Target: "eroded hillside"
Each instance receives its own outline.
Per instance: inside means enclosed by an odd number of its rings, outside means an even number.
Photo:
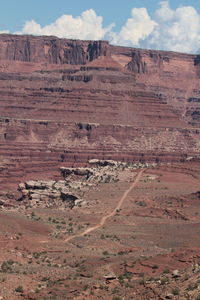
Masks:
[[[59,176],[58,167],[64,164],[68,166],[85,166],[88,160],[93,158],[104,159],[114,159],[124,161],[179,161],[199,154],[200,144],[199,128],[200,122],[200,60],[199,56],[168,52],[163,52],[111,46],[105,41],[80,41],[60,39],[53,37],[43,37],[4,35],[0,35],[0,147],[1,165],[0,184],[4,191],[14,187],[20,181],[30,179],[54,179]]]

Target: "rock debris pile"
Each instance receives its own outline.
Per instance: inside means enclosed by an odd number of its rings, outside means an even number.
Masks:
[[[84,198],[84,192],[100,183],[112,183],[119,180],[118,175],[119,172],[127,169],[133,169],[152,167],[156,164],[143,164],[139,163],[135,164],[129,164],[122,162],[118,162],[111,160],[101,160],[93,159],[88,162],[91,167],[83,168],[73,168],[61,167],[60,170],[64,180],[57,180],[59,181],[51,180],[47,181],[39,180],[35,181],[31,180],[19,184],[18,189],[22,195],[17,200],[23,204],[30,205],[33,207],[38,207],[36,206],[45,207],[72,208],[75,206],[80,206],[87,205],[87,202]]]

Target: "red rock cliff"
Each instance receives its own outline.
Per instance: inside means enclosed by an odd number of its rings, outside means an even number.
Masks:
[[[0,124],[1,186],[6,189],[9,185],[27,178],[43,178],[55,176],[59,165],[84,164],[91,158],[107,158],[131,161],[135,160],[148,161],[173,161],[199,155],[200,145],[200,56],[169,52],[110,46],[107,41],[80,41],[60,39],[53,37],[44,37],[0,35]]]

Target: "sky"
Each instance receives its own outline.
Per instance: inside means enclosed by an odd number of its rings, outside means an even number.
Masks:
[[[4,32],[9,33],[41,35],[53,35],[62,38],[87,39],[92,40],[106,39],[112,44],[117,45],[164,50],[168,50],[192,53],[200,53],[200,0],[163,0],[165,1],[152,0],[67,0],[0,0],[1,7],[0,12],[0,33]]]

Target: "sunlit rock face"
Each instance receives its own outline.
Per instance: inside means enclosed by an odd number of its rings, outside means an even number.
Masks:
[[[145,162],[178,161],[200,155],[200,56],[169,52],[146,50],[113,46],[105,41],[81,41],[61,39],[54,37],[17,36],[12,35],[0,35],[0,145],[1,166],[0,183],[2,190],[7,191],[21,181],[32,179],[44,180],[49,179],[60,179],[59,166],[86,166],[89,159],[110,159],[130,162],[135,161]]]

